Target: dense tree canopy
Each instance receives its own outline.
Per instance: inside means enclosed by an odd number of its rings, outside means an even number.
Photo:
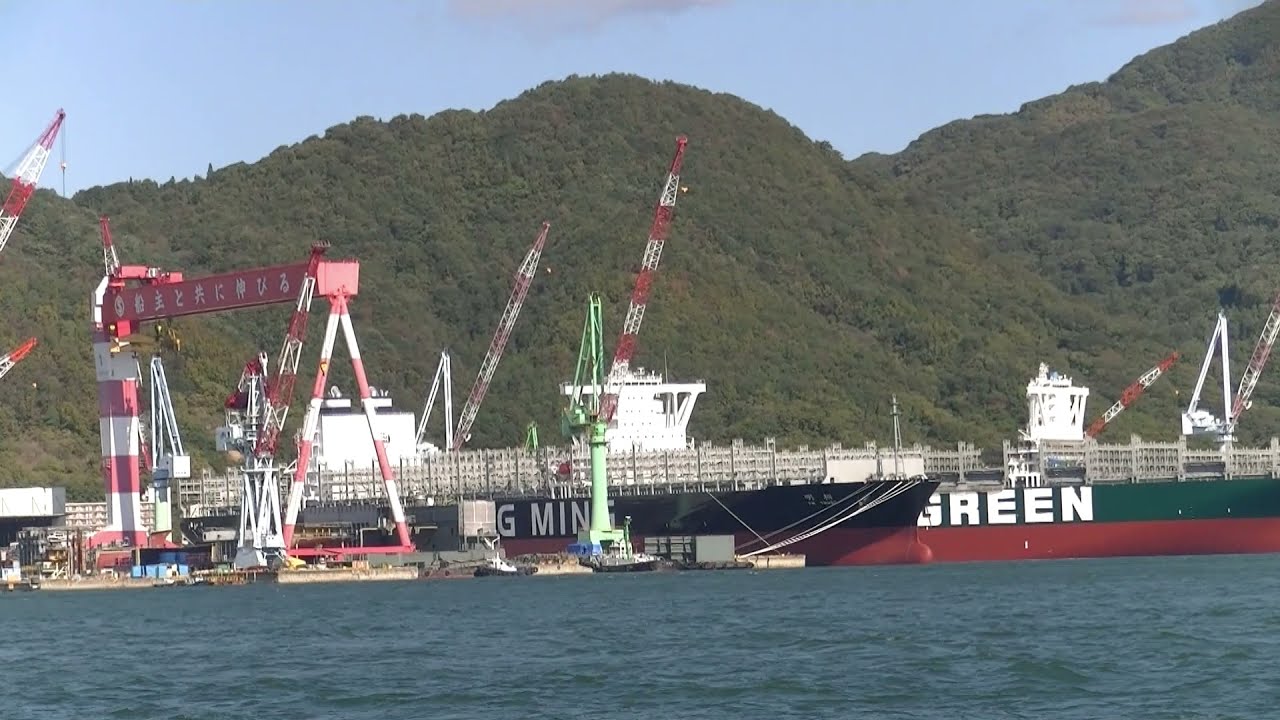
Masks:
[[[1023,422],[1025,384],[1042,360],[1092,386],[1094,416],[1170,348],[1184,352],[1183,362],[1107,430],[1107,438],[1125,440],[1130,432],[1171,440],[1219,305],[1230,312],[1237,377],[1280,284],[1275,241],[1280,220],[1280,88],[1280,3],[1272,2],[1134,60],[1109,79],[1028,104],[1015,114],[958,121],[926,134],[900,154],[847,160],[770,112],[729,95],[620,75],[552,81],[486,111],[357,119],[249,164],[227,166],[190,181],[133,181],[82,191],[69,201],[38,192],[1,262],[0,309],[9,320],[8,346],[36,334],[41,346],[0,384],[0,484],[65,483],[82,500],[99,496],[97,425],[87,300],[102,270],[95,216],[109,213],[122,258],[196,274],[301,260],[317,238],[362,261],[362,288],[353,310],[371,380],[391,390],[402,407],[421,408],[440,349],[452,349],[460,406],[508,295],[513,272],[544,218],[553,224],[541,269],[473,432],[472,447],[515,445],[530,419],[555,428],[557,385],[571,373],[588,292],[603,293],[608,334],[617,335],[675,135],[690,137],[679,207],[640,339],[640,363],[710,384],[690,429],[698,439],[856,444],[889,438],[889,395],[903,403],[906,439],[950,444],[963,439],[994,449]],[[184,350],[166,359],[182,425],[198,467],[218,465],[211,442],[225,396],[251,351],[278,346],[288,318],[285,307],[177,321]],[[1252,442],[1280,431],[1280,383],[1265,375],[1240,434]],[[321,323],[313,321],[298,396],[309,390]],[[339,370],[333,381],[350,390],[349,373]]]

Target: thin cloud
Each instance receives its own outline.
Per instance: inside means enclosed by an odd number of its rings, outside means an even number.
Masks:
[[[693,9],[726,5],[730,0],[449,0],[449,12],[456,17],[473,22],[496,22],[558,26],[564,28],[594,30],[611,21],[625,16],[652,15],[673,15]]]

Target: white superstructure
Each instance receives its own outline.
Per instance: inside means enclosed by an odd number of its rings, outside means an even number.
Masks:
[[[1027,385],[1028,421],[1027,427],[1019,433],[1025,441],[1036,442],[1044,440],[1057,441],[1083,441],[1085,410],[1089,389],[1081,386],[1075,386],[1071,378],[1049,370],[1048,365],[1041,362],[1038,374]]]
[[[688,448],[687,427],[694,407],[700,395],[707,390],[706,382],[668,383],[659,373],[647,373],[643,367],[624,373],[618,392],[618,406],[607,432],[608,448],[610,452],[681,450]],[[572,383],[563,383],[562,394],[569,396],[573,391]],[[581,390],[586,394],[591,394],[592,388],[586,387]]]
[[[353,407],[351,398],[343,397],[337,387],[331,387],[321,405],[316,443],[313,450],[316,466],[322,469],[341,470],[345,468],[364,469],[375,466],[377,461],[365,414],[359,407]],[[388,459],[392,466],[413,462],[417,456],[415,444],[417,426],[413,412],[393,410],[390,393],[371,387],[371,404],[376,410],[375,427],[385,443]]]
[[[1043,442],[1083,442],[1085,436],[1084,423],[1089,388],[1075,385],[1070,377],[1050,370],[1047,364],[1040,363],[1037,375],[1027,385],[1028,418],[1027,427],[1019,431],[1021,443],[1006,454],[1006,484],[1013,487],[1038,487],[1042,485],[1040,447]]]

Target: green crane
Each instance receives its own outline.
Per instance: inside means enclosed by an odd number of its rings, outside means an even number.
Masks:
[[[589,297],[586,319],[569,403],[561,419],[561,430],[569,438],[580,438],[585,435],[590,453],[591,487],[590,529],[578,532],[579,544],[599,544],[605,551],[616,547],[629,556],[630,547],[625,529],[615,529],[611,523],[608,510],[606,420],[600,415],[603,393],[604,362],[601,301],[598,294],[592,293]]]
[[[536,453],[539,448],[538,428],[535,421],[531,421],[526,425],[525,446],[525,450],[530,453]]]

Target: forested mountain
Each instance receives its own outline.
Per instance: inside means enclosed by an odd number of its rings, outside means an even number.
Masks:
[[[540,271],[472,435],[472,447],[517,445],[530,419],[556,442],[557,384],[571,375],[588,292],[603,293],[611,352],[676,135],[689,135],[682,194],[641,336],[639,363],[710,383],[690,428],[698,439],[815,444],[889,439],[889,395],[903,403],[905,438],[947,444],[964,440],[995,448],[1023,422],[1025,384],[1043,360],[1092,386],[1091,417],[1171,348],[1185,353],[1181,364],[1108,429],[1106,438],[1175,438],[1177,409],[1190,389],[1219,303],[1232,313],[1237,377],[1280,281],[1276,268],[1280,139],[1280,3],[1274,1],[1136,59],[1109,79],[1028,104],[1015,114],[958,121],[926,134],[900,154],[846,159],[775,114],[733,96],[630,76],[576,77],[545,84],[485,111],[357,119],[253,162],[212,170],[193,181],[129,181],[82,191],[69,201],[39,192],[0,262],[0,309],[11,322],[5,346],[38,334],[42,346],[0,383],[0,462],[8,483],[65,483],[80,499],[98,496],[98,425],[88,333],[88,297],[102,270],[95,217],[107,213],[123,259],[197,274],[302,260],[315,239],[332,242],[331,256],[360,258],[363,289],[352,308],[371,382],[391,390],[401,406],[420,410],[441,348],[454,352],[455,404],[461,405],[510,290],[511,276],[544,218],[553,224]],[[261,346],[275,355],[289,312],[282,307],[176,321],[183,351],[166,359],[187,444],[200,464],[221,462],[212,451],[212,429],[246,358]],[[1280,431],[1280,383],[1265,377],[1240,434],[1251,442]],[[324,307],[316,308],[290,425],[296,426],[314,368]],[[354,389],[344,368],[332,378],[349,393]]]

